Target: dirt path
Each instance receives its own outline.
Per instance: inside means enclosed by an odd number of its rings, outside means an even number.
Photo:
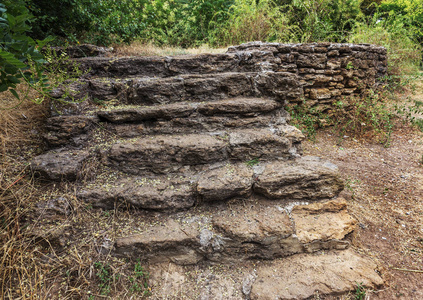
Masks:
[[[347,184],[343,195],[350,201],[349,210],[359,221],[359,225],[355,238],[355,246],[375,259],[382,267],[381,272],[388,285],[381,291],[369,293],[371,299],[423,299],[423,271],[415,272],[423,269],[423,134],[404,126],[395,129],[392,142],[390,148],[385,148],[381,145],[357,140],[350,137],[345,137],[341,144],[337,144],[339,140],[330,129],[319,132],[315,143],[309,141],[304,143],[305,154],[323,157],[338,165],[343,178]]]

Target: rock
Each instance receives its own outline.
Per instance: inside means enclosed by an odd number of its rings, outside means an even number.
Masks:
[[[62,197],[57,197],[59,198],[55,198],[45,201],[38,202],[36,206],[39,211],[41,215],[45,216],[46,215],[63,215],[68,216],[71,212],[72,208],[69,202],[66,198]]]
[[[220,139],[207,135],[191,134],[189,135],[175,135],[171,136],[161,135],[155,136],[148,138],[141,138],[134,141],[125,142],[125,141],[115,144],[111,148],[108,154],[108,159],[109,165],[128,173],[137,174],[147,171],[158,173],[164,173],[175,168],[177,169],[183,166],[190,165],[198,165],[222,161],[227,159],[227,149],[226,142]]]
[[[291,214],[291,217],[295,224],[296,230],[296,234],[300,242],[305,244],[312,243],[316,241],[323,242],[334,240],[342,240],[350,233],[355,230],[357,221],[349,215],[346,208],[347,204],[345,200],[339,197],[338,199],[325,202],[314,203],[306,205],[299,205],[294,207]]]
[[[199,113],[206,115],[229,114],[250,114],[258,112],[269,112],[277,109],[281,107],[281,103],[273,100],[256,98],[237,98],[235,99],[231,99],[219,101],[207,102],[199,104],[198,109]]]
[[[153,106],[135,107],[131,107],[120,109],[115,109],[99,111],[96,113],[99,117],[113,123],[141,122],[142,121],[160,119],[168,119],[186,117],[190,115],[195,111],[195,107],[192,105],[184,103],[175,103],[177,104],[172,104]]]
[[[277,158],[281,157],[288,158],[292,158],[292,153],[296,153],[296,149],[292,149],[292,142],[286,137],[276,134],[268,129],[247,129],[243,130],[238,130],[229,133],[229,154],[230,158],[236,160],[247,161],[260,158],[264,160],[272,158]]]
[[[229,205],[221,204],[214,208],[209,208],[197,213],[187,212],[182,212],[175,216],[170,218],[163,224],[158,224],[147,225],[148,230],[140,234],[127,237],[118,238],[115,247],[116,254],[123,257],[145,257],[154,261],[171,261],[178,264],[192,264],[204,259],[216,263],[233,263],[258,259],[273,259],[306,252],[315,252],[320,250],[345,249],[349,246],[349,242],[343,239],[347,233],[347,229],[337,235],[336,229],[328,229],[330,223],[325,226],[320,224],[326,220],[334,221],[338,228],[345,228],[348,221],[342,209],[337,212],[336,208],[323,214],[331,215],[321,220],[313,220],[311,225],[304,224],[308,214],[300,214],[301,208],[296,208],[295,220],[298,220],[298,226],[288,215],[286,210],[277,205],[270,205],[258,202],[254,205],[246,206],[240,202]],[[323,210],[335,205],[331,202],[321,205]],[[311,211],[317,208],[312,204]]]
[[[155,226],[140,234],[117,239],[115,245],[115,255],[126,257],[141,257],[148,260],[152,263],[163,262],[173,262],[177,264],[184,265],[195,264],[202,260],[203,256],[194,250],[201,246],[197,237],[200,234],[193,224],[183,225],[171,219],[160,226]]]
[[[251,299],[258,299],[262,300],[271,299],[308,299],[313,296],[318,291],[319,295],[332,294],[340,294],[355,290],[357,283],[361,283],[364,287],[373,288],[380,287],[383,283],[382,277],[376,272],[377,268],[375,263],[369,259],[357,254],[352,250],[346,250],[344,251],[333,251],[322,254],[301,254],[289,257],[282,260],[276,261],[271,264],[260,266],[257,270],[257,278],[254,283],[251,292]]]
[[[223,200],[241,196],[247,196],[252,193],[253,177],[253,171],[244,164],[232,165],[234,164],[228,164],[223,167],[214,170],[208,171],[201,175],[197,184],[197,191],[201,198],[206,201]]]
[[[337,195],[343,188],[343,183],[339,178],[337,172],[337,167],[334,165],[314,157],[304,157],[293,161],[281,162],[273,162],[266,165],[262,173],[258,174],[253,188],[256,193],[261,194],[271,199],[307,199],[312,200],[326,198],[331,198]]]
[[[296,75],[283,72],[249,72],[245,73],[219,73],[211,75],[207,74],[199,75],[181,75],[173,77],[163,78],[137,78],[115,79],[90,79],[90,97],[106,100],[115,99],[119,100],[123,104],[132,104],[153,105],[188,101],[193,102],[218,100],[237,97],[271,97],[281,102],[288,100],[298,100],[303,94]]]
[[[94,206],[106,209],[112,209],[116,206],[122,205],[151,210],[164,210],[168,211],[186,209],[192,207],[196,200],[196,196],[193,190],[193,186],[188,178],[171,178],[167,177],[149,178],[135,178],[111,179],[110,182],[97,182],[77,192],[77,197]]]
[[[51,180],[75,180],[78,176],[82,168],[84,163],[90,155],[88,151],[84,150],[70,150],[68,151],[64,151],[56,152],[52,151],[42,155],[35,157],[31,163],[31,168],[33,172]]]
[[[74,116],[64,116],[52,117],[47,120],[46,129],[48,132],[44,137],[50,147],[71,146],[80,146],[88,142],[90,130],[94,127],[94,123],[98,121],[96,117],[79,115]]]

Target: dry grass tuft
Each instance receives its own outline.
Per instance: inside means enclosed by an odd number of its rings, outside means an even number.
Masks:
[[[186,49],[177,47],[158,47],[153,44],[140,41],[135,41],[128,45],[123,44],[115,46],[114,55],[121,56],[173,56],[193,54],[214,53],[223,53],[228,49],[224,48],[211,48],[207,45],[203,45],[198,48],[190,48]]]
[[[46,102],[41,105],[36,104],[31,101],[39,96],[37,92],[29,90],[27,99],[23,99],[22,103],[19,106],[20,101],[7,92],[0,93],[0,155],[3,157],[7,152],[12,150],[15,151],[17,147],[33,144],[40,144],[40,140],[37,138],[42,129],[42,125],[48,113],[47,107],[48,103]],[[27,87],[22,83],[16,90],[22,94],[27,94]]]
[[[23,225],[31,207],[33,196],[36,191],[28,169],[28,161],[36,149],[41,147],[39,135],[42,130],[42,124],[47,114],[46,104],[38,105],[30,101],[31,97],[38,97],[37,93],[29,91],[27,99],[17,106],[21,102],[8,93],[0,93],[0,222],[0,299],[40,299],[41,290],[45,289],[43,282],[44,273],[39,267],[36,256],[36,248],[32,239],[26,232]],[[27,93],[25,85],[20,85],[17,90],[23,94]]]

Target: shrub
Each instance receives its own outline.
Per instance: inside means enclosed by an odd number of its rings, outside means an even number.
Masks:
[[[254,0],[235,0],[234,4],[232,5],[227,13],[228,17],[226,22],[222,24],[214,19],[209,26],[214,27],[210,37],[210,42],[215,45],[231,45],[238,44],[249,41],[288,41],[292,39],[293,35],[293,26],[289,25],[288,19],[282,11],[282,7],[276,6],[274,2],[270,0],[263,0],[258,2]]]
[[[6,1],[0,4],[0,75],[0,92],[10,91],[17,99],[19,96],[15,89],[17,85],[23,80],[33,85],[38,82],[42,83],[41,88],[45,88],[47,79],[43,73],[42,65],[46,62],[39,50],[50,40],[48,39],[35,41],[27,35],[31,28],[29,22],[32,18],[25,6],[25,1],[18,1]]]
[[[379,13],[375,13],[374,15],[362,21],[356,23],[350,36],[348,41],[352,43],[367,43],[379,45],[386,47],[388,52],[388,71],[389,75],[393,75],[414,74],[418,71],[418,67],[421,60],[421,48],[418,42],[413,38],[413,34],[406,28],[406,18],[401,16],[396,16],[392,14],[385,16]]]

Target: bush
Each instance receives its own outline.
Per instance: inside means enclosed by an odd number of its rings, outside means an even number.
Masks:
[[[385,17],[379,13],[375,14],[362,22],[357,22],[348,40],[350,43],[367,43],[374,44],[386,47],[388,52],[388,75],[395,75],[414,74],[418,71],[421,58],[421,47],[418,42],[414,39],[413,34],[406,27],[406,22],[405,17],[392,15],[392,14]]]
[[[32,18],[25,6],[25,1],[6,1],[0,4],[0,75],[0,92],[10,91],[17,99],[19,96],[15,89],[17,85],[23,80],[31,84],[42,83],[41,88],[46,88],[46,78],[43,72],[42,65],[46,62],[39,50],[48,42],[48,39],[41,41],[39,40],[35,41],[27,35],[31,28],[29,22]]]
[[[232,45],[250,41],[290,41],[293,37],[293,30],[294,26],[289,25],[288,19],[282,11],[282,7],[276,6],[274,2],[270,0],[263,0],[257,3],[255,0],[235,0],[235,2],[226,14],[228,15],[226,23],[221,23],[215,20],[211,22],[210,27],[215,27],[210,34],[210,42],[214,45]],[[223,14],[226,12],[220,12]]]

